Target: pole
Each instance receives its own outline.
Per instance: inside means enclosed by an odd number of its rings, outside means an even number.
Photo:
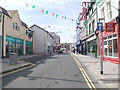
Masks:
[[[101,54],[100,61],[100,74],[103,74],[103,66],[102,53],[102,31],[99,31],[100,41],[100,56]],[[101,20],[105,20],[103,19],[99,19],[99,23],[100,21]]]
[[[2,57],[4,57],[4,18],[5,16],[3,14],[3,18],[2,27]]]
[[[102,53],[102,35],[101,31],[99,31],[100,35],[100,52],[101,56],[100,65],[101,70],[100,68],[100,74],[103,74],[103,66]]]

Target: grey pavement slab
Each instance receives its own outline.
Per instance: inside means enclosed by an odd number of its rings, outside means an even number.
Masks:
[[[17,64],[11,64],[10,66],[9,62],[10,58],[1,58],[0,61],[0,73],[4,72],[18,68],[29,65],[31,63],[29,63],[25,61],[20,61],[22,60],[30,58],[35,56],[37,55],[23,55],[21,56],[17,56],[16,58],[18,62]]]
[[[100,60],[96,58],[84,55],[78,54],[79,55],[75,54],[73,55],[77,57],[77,58],[83,66],[86,71],[92,75],[94,79],[98,81],[98,83],[100,83],[103,87],[108,88],[119,88],[119,85],[117,84],[120,84],[120,74],[118,72],[118,68],[119,70],[118,66],[120,65],[116,64],[112,63],[113,62],[104,61],[103,66],[103,73],[105,74],[101,75],[100,72]]]

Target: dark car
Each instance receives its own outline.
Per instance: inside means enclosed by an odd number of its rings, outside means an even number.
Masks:
[[[59,50],[58,53],[59,54],[63,53],[63,50]]]

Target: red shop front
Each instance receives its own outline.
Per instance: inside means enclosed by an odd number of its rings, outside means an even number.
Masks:
[[[100,39],[99,41],[100,36],[103,36],[102,37],[102,52],[103,60],[109,61],[117,64],[120,64],[120,36],[119,38],[120,35],[118,35],[120,30],[119,29],[120,25],[119,27],[116,21],[117,20],[114,20],[114,21],[106,23],[105,24],[105,30],[100,34],[102,35],[99,35],[98,42],[98,49],[100,46],[99,47],[100,43]],[[101,50],[97,50],[99,51]],[[99,53],[101,52],[97,52]]]

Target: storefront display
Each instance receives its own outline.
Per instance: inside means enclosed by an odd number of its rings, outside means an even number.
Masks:
[[[32,42],[28,41],[26,41],[26,54],[29,55],[27,54],[32,54],[33,53]]]
[[[11,53],[17,53],[19,55],[23,55],[23,40],[18,38],[13,37],[6,35],[6,56],[10,56]]]

